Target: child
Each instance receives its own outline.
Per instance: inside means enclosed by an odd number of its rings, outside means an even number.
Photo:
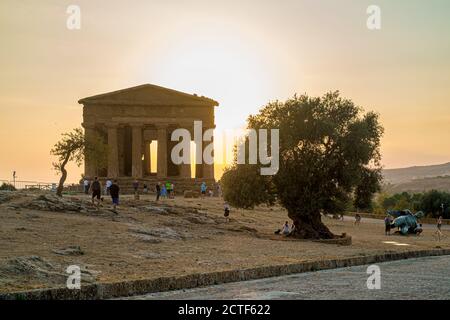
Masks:
[[[230,207],[227,202],[225,202],[224,207],[224,216],[227,223],[229,222],[230,208]]]

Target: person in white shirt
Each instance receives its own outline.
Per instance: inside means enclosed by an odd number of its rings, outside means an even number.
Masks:
[[[282,232],[283,235],[288,235],[290,234],[290,230],[289,226],[288,221],[286,221],[283,227]]]
[[[87,179],[85,179],[83,183],[84,185],[84,190],[85,194],[88,194],[89,193],[90,185],[90,181]]]
[[[105,189],[106,193],[105,191],[106,195],[108,195],[110,194],[110,188],[112,184],[112,182],[109,178],[106,182]]]

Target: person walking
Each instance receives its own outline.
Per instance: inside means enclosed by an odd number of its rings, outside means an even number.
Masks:
[[[97,201],[97,208],[99,207],[101,199],[101,184],[97,177],[95,177],[93,182],[91,185],[92,199],[92,203],[94,206]]]
[[[439,216],[438,220],[437,221],[437,229],[435,233],[435,234],[437,237],[439,242],[440,242],[443,235],[442,230],[441,232],[442,224],[442,216]]]
[[[114,212],[117,213],[117,207],[119,204],[119,195],[120,189],[118,185],[117,180],[114,180],[114,183],[112,183],[109,189],[109,192],[112,199],[113,209]]]
[[[161,195],[161,188],[160,183],[159,181],[156,185],[156,201],[158,201]]]
[[[105,187],[105,195],[110,195],[110,188],[113,183],[112,182],[109,178],[106,182]]]
[[[84,186],[84,192],[87,196],[89,193],[90,186],[90,182],[89,180],[85,178],[83,182]]]

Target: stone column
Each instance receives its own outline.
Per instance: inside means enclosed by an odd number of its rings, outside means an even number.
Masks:
[[[107,125],[108,141],[108,172],[107,174],[109,178],[117,178],[119,174],[119,163],[118,140],[118,129],[116,125]]]
[[[142,124],[133,124],[132,127],[132,177],[135,178],[142,178],[143,174],[142,169]]]
[[[202,172],[204,180],[205,179],[214,179],[214,163],[212,164],[208,164],[203,161],[202,168]],[[207,141],[208,142],[203,142],[203,149],[204,151],[205,147],[211,143],[213,143],[213,139],[211,142]],[[213,156],[214,156],[214,151],[212,152]]]
[[[167,176],[167,142],[168,144],[167,137],[167,126],[165,126],[159,125],[161,126],[157,126],[157,142],[158,140],[157,149],[157,177],[160,178],[166,178]]]
[[[203,155],[202,157],[202,164],[198,164],[197,161],[198,161],[197,158],[196,156],[195,172],[195,178],[200,179],[198,178],[203,178]],[[196,144],[196,155],[197,157],[197,149],[201,148],[202,152],[202,156],[203,154],[203,148],[200,146]]]
[[[89,156],[88,152],[85,152],[84,168],[85,166],[84,174],[87,178],[92,179],[97,175],[97,169],[95,165],[95,162],[90,159]],[[90,145],[89,144],[95,137],[96,132],[95,130],[95,126],[93,125],[83,124],[84,129],[85,133],[85,141],[86,145]]]
[[[143,151],[144,153],[144,162],[143,160],[144,169],[143,171],[144,175],[150,175],[151,173],[151,167],[150,169],[151,163],[150,149],[150,145],[149,141],[144,141]]]

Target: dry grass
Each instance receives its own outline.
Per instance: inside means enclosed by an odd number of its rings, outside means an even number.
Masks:
[[[124,198],[118,215],[106,210],[100,214],[52,212],[9,208],[8,203],[0,204],[0,292],[5,292],[52,286],[64,286],[65,282],[26,272],[13,274],[7,272],[13,258],[19,257],[38,256],[55,265],[63,272],[68,265],[81,265],[98,272],[97,281],[115,281],[127,279],[137,279],[234,269],[321,259],[362,255],[390,251],[416,250],[436,247],[432,231],[426,230],[421,237],[384,236],[383,224],[363,223],[356,227],[351,223],[324,218],[325,222],[336,235],[345,232],[353,237],[353,246],[342,246],[300,241],[272,241],[274,230],[279,229],[286,220],[286,213],[283,209],[262,207],[252,210],[232,210],[230,223],[225,223],[223,216],[223,202],[216,198],[163,200],[160,204],[179,207],[166,214],[151,212],[141,207],[150,204],[154,197],[146,196],[137,202],[128,197]],[[182,235],[183,239],[163,239],[158,243],[145,242],[143,236],[131,231],[137,229],[143,230],[162,227],[171,229]],[[85,255],[67,256],[56,254],[51,250],[80,245]],[[440,245],[448,248],[449,241],[447,236]],[[385,241],[394,241],[405,245],[396,245]]]

